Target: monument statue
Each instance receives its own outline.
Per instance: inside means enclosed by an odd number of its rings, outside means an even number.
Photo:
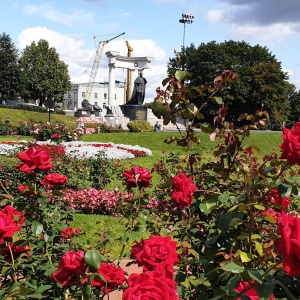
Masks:
[[[142,105],[144,101],[145,96],[145,92],[147,81],[143,76],[143,74],[141,73],[139,73],[139,77],[136,78],[134,82],[134,86],[131,98],[130,99],[127,103],[127,104]]]
[[[97,105],[93,105],[86,99],[84,99],[81,104],[82,106],[82,108],[83,110],[92,112],[94,111],[98,111],[102,112],[102,109]]]

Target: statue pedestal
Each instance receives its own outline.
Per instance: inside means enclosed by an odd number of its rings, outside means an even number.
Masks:
[[[132,121],[137,120],[142,120],[146,121],[147,119],[147,107],[143,105],[125,104],[127,105],[120,105],[120,107],[125,117],[129,118],[131,122]]]

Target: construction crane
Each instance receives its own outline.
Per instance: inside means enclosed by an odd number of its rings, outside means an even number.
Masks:
[[[90,100],[90,98],[94,84],[94,83],[98,70],[101,59],[102,54],[104,46],[111,41],[125,34],[125,32],[122,33],[108,40],[99,41],[97,46],[96,49],[95,55],[93,60],[93,64],[91,70],[91,72],[87,87],[85,94],[85,99]],[[94,36],[94,40],[96,40],[96,36]]]

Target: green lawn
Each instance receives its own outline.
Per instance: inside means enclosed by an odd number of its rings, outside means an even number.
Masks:
[[[124,168],[129,168],[132,164],[137,164],[150,169],[162,156],[162,150],[177,152],[184,151],[179,147],[177,147],[175,143],[169,144],[164,143],[164,140],[172,136],[179,136],[179,133],[168,132],[132,133],[127,132],[125,133],[109,133],[86,135],[83,136],[83,141],[94,142],[112,142],[118,144],[124,144],[137,145],[148,148],[152,151],[152,156],[130,160],[122,162]],[[84,234],[78,239],[78,244],[94,246],[101,238],[105,232],[112,242],[109,244],[110,254],[113,257],[118,257],[123,244],[123,242],[117,239],[124,237],[125,231],[124,220],[114,218],[114,217],[95,215],[89,215],[77,214],[71,226],[81,228]],[[260,148],[260,152],[256,154],[261,158],[265,154],[275,151],[280,155],[281,132],[252,132],[249,138],[246,138],[244,146],[248,146],[253,145]],[[0,120],[4,120],[9,115],[13,123],[17,123],[18,118],[22,118],[27,121],[31,116],[38,121],[47,121],[47,114],[10,110],[0,109]],[[207,148],[211,148],[215,146],[217,142],[211,142],[208,135],[203,133],[196,133],[201,141],[199,147]],[[56,121],[73,124],[75,118],[58,115],[53,115]],[[147,233],[142,233],[136,234],[131,234],[129,243],[133,243],[134,239],[140,239],[147,236]],[[0,136],[0,141],[17,141],[19,137],[11,136]],[[114,181],[106,188],[111,191],[116,185],[123,186],[117,181]],[[153,184],[157,184],[159,178],[154,175]],[[125,253],[128,257],[130,247],[128,245],[125,249]],[[20,139],[25,139],[25,137],[20,137]]]

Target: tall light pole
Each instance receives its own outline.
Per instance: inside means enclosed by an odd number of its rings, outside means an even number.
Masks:
[[[184,56],[185,46],[185,30],[186,24],[190,24],[193,23],[194,19],[194,16],[192,15],[183,13],[182,16],[182,17],[179,21],[179,22],[184,24],[183,38],[182,55],[183,56]],[[182,57],[182,68],[184,71],[184,61]]]

